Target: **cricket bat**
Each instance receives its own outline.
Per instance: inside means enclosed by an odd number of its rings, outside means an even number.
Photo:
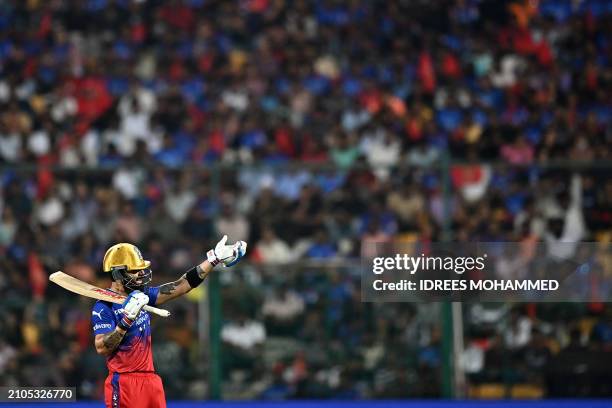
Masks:
[[[49,280],[69,291],[91,298],[118,304],[122,304],[127,297],[107,289],[103,289],[89,284],[71,276],[61,271],[57,271],[49,276]],[[145,305],[144,310],[155,314],[164,317],[170,316],[170,312],[167,310],[151,306]]]

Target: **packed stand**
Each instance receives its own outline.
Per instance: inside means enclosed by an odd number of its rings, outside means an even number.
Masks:
[[[360,160],[376,167],[380,178],[400,162],[426,166],[448,150],[455,159],[501,160],[522,165],[559,159],[590,161],[610,158],[610,43],[605,27],[609,26],[611,6],[607,0],[495,1],[491,0],[386,2],[284,1],[252,1],[234,2],[191,0],[156,1],[100,0],[25,2],[14,0],[0,4],[0,161],[7,163],[34,163],[66,166],[114,166],[129,162],[176,167],[188,163],[277,163],[295,159],[311,163],[332,162],[345,168]]]

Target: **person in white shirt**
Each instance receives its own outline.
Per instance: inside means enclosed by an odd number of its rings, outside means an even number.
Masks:
[[[262,237],[256,246],[256,253],[258,253],[263,263],[268,264],[285,264],[291,262],[293,258],[292,252],[288,244],[279,238],[272,228],[267,227],[262,230]]]

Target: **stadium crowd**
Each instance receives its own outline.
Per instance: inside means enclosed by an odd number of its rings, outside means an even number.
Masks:
[[[233,162],[276,163],[294,159],[314,163],[332,161],[345,168],[361,158],[383,171],[401,161],[425,165],[449,147],[454,158],[502,159],[519,165],[559,158],[585,160],[610,158],[607,127],[610,115],[610,42],[606,32],[612,8],[607,0],[561,1],[486,1],[482,0],[394,2],[276,1],[128,1],[86,0],[43,2],[13,0],[0,5],[0,102],[3,108],[0,135],[0,160],[7,163],[116,166],[131,160],[175,167],[188,163]]]
[[[88,303],[47,284],[48,273],[61,269],[84,280],[101,282],[100,263],[106,247],[118,241],[136,242],[153,265],[156,283],[173,278],[199,260],[219,233],[250,242],[250,264],[224,276],[224,382],[228,395],[272,399],[310,397],[332,398],[434,396],[440,395],[441,335],[436,305],[365,304],[360,301],[359,281],[343,263],[358,259],[369,243],[395,239],[425,241],[611,240],[612,220],[610,61],[612,45],[605,29],[610,23],[612,7],[606,0],[564,1],[266,1],[10,1],[0,3],[0,305],[0,384],[78,384],[81,397],[98,397],[105,367],[92,348]],[[611,305],[587,304],[551,311],[543,307],[467,308],[466,352],[462,360],[471,382],[536,382],[551,394],[563,395],[562,380],[549,374],[559,356],[579,361],[612,352]],[[202,398],[206,391],[206,365],[196,336],[197,306],[182,301],[172,321],[154,322],[156,365],[165,382],[168,397]],[[592,378],[610,378],[609,368],[587,372],[580,394],[611,395],[610,388],[588,388]],[[292,273],[279,273],[293,262]]]

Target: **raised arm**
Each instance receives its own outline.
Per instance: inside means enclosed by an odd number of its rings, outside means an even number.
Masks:
[[[159,305],[185,294],[202,283],[215,266],[222,262],[227,267],[232,266],[239,262],[246,252],[247,244],[243,241],[239,241],[232,245],[226,245],[227,236],[224,236],[217,244],[214,249],[207,252],[207,259],[181,276],[178,280],[164,284],[159,287],[159,292],[155,304]]]
[[[187,279],[187,275],[193,273],[194,269],[200,282],[204,280],[213,269],[212,264],[206,260],[194,268],[188,271],[175,281],[166,283],[160,286],[159,287],[159,293],[157,298],[156,305],[162,304],[168,301],[188,293],[193,288]]]

